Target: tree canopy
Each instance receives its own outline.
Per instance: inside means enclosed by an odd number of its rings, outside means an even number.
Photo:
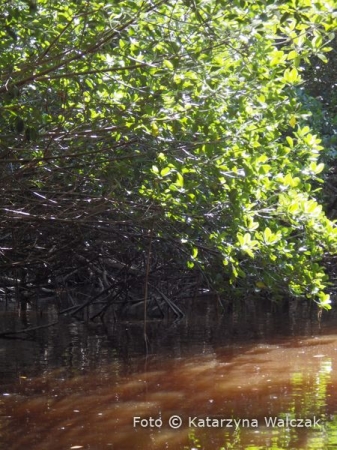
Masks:
[[[61,272],[64,281],[77,271],[79,265],[99,274],[104,262],[129,268],[137,261],[148,277],[160,267],[200,269],[209,283],[224,291],[248,292],[266,291],[278,295],[304,296],[315,300],[322,306],[329,307],[328,280],[322,262],[324,254],[336,252],[337,232],[335,224],[326,217],[321,202],[323,164],[320,160],[324,147],[311,122],[310,101],[303,101],[304,73],[313,57],[326,62],[337,23],[333,0],[248,1],[243,0],[109,1],[87,1],[9,0],[0,5],[0,77],[1,247],[1,268],[9,273],[23,267],[30,283],[46,270],[46,278]],[[117,296],[126,285],[119,282],[112,287]],[[149,258],[161,261],[149,268]],[[89,266],[95,258],[101,262],[100,266]]]

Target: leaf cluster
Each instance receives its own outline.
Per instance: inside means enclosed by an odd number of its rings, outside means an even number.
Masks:
[[[307,104],[297,95],[303,82],[303,67],[313,55],[324,60],[337,21],[332,1],[289,0],[285,2],[209,0],[205,1],[145,2],[139,0],[115,2],[82,0],[57,3],[42,0],[7,2],[0,7],[1,32],[0,143],[4,218],[2,224],[3,233],[7,232],[11,220],[18,222],[24,214],[28,220],[78,220],[88,216],[99,221],[103,213],[89,206],[93,199],[102,198],[116,206],[103,212],[118,218],[127,211],[130,220],[146,229],[152,224],[156,238],[179,241],[186,252],[186,265],[200,267],[227,290],[228,283],[241,293],[265,289],[276,294],[301,295],[316,299],[323,306],[328,306],[327,277],[320,263],[325,253],[335,251],[337,234],[334,224],[327,219],[317,199],[323,166],[319,159],[322,148],[320,139],[309,126]],[[26,195],[27,189],[44,197],[45,212],[35,215]],[[87,198],[87,210],[78,209],[81,198]],[[71,207],[65,206],[70,197],[74,199]],[[5,251],[5,258],[10,259],[11,249]]]

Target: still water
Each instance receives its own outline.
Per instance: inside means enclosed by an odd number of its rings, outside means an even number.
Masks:
[[[115,449],[119,450],[200,449],[211,450],[238,449],[337,449],[337,331],[335,314],[324,313],[320,325],[316,316],[301,308],[295,313],[274,313],[263,308],[226,315],[220,314],[209,299],[205,299],[197,315],[190,314],[180,322],[153,321],[147,324],[149,352],[146,357],[144,351],[143,326],[141,322],[108,323],[91,327],[84,322],[63,318],[53,327],[36,330],[17,339],[0,339],[0,447],[9,450]],[[0,318],[1,330],[20,329],[23,325],[38,326],[58,319],[56,306],[51,306],[42,311],[30,311],[22,318],[14,311],[2,312]]]

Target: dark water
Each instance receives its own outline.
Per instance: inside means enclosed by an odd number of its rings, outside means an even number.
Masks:
[[[143,324],[135,322],[114,323],[111,319],[104,325],[90,326],[86,323],[63,318],[54,327],[41,329],[22,335],[22,339],[0,340],[0,447],[8,450],[112,449],[124,450],[195,449],[219,450],[226,449],[337,449],[337,315],[324,313],[320,325],[316,316],[303,307],[292,313],[271,313],[264,306],[225,316],[219,313],[216,300],[202,299],[197,316],[190,314],[180,323],[156,321],[147,323],[149,355],[144,354]],[[43,311],[29,311],[27,315],[19,317],[17,312],[2,312],[0,318],[1,331],[28,326],[40,326],[59,319],[56,306],[50,306]],[[187,304],[186,311],[194,306]]]

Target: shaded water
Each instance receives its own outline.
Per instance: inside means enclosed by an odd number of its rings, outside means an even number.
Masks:
[[[56,326],[30,333],[29,340],[0,340],[0,441],[4,448],[48,450],[71,449],[182,449],[330,449],[337,448],[337,334],[334,314],[324,315],[321,328],[316,318],[300,311],[293,315],[254,310],[242,315],[221,316],[214,314],[209,301],[205,302],[198,315],[190,316],[179,323],[149,322],[148,329],[150,355],[144,356],[143,328],[141,323],[107,324],[106,329],[91,327],[65,319]],[[31,325],[40,325],[57,318],[57,308],[50,307],[42,315],[32,312],[22,320]],[[21,326],[15,313],[4,313],[0,319],[1,329]]]

